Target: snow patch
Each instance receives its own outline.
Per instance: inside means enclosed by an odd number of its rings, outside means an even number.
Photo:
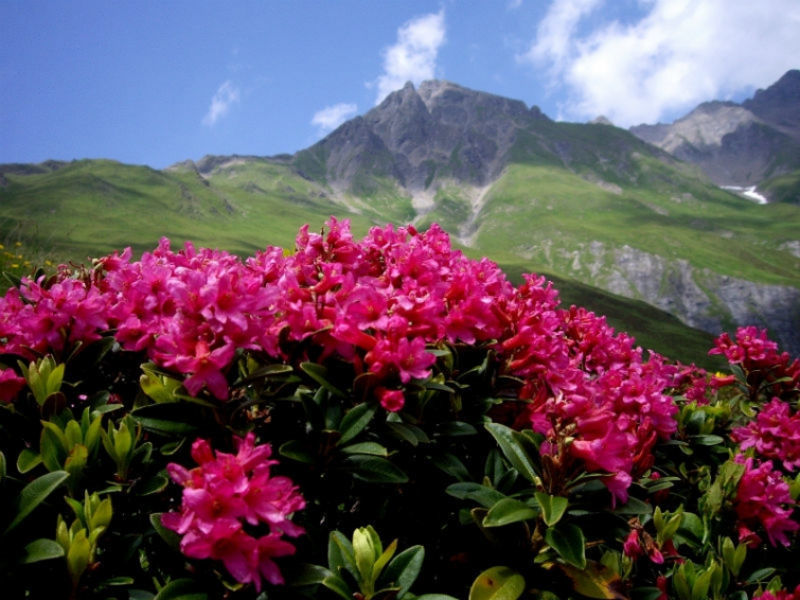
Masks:
[[[721,186],[722,189],[730,191],[749,199],[759,204],[764,205],[768,203],[768,199],[764,196],[756,191],[756,186],[743,187],[739,186]]]

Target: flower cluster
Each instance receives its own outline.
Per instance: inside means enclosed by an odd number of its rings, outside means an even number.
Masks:
[[[552,456],[550,480],[568,481],[579,469],[610,474],[603,481],[615,498],[626,502],[633,477],[645,472],[653,463],[652,449],[659,438],[666,439],[675,431],[677,407],[664,390],[671,386],[677,369],[653,353],[648,361],[643,360],[641,348],[635,348],[633,339],[624,334],[616,334],[603,318],[581,308],[557,310],[557,294],[540,279],[529,278],[510,307],[515,334],[505,338],[501,346],[509,373],[527,378],[520,397],[528,400],[526,415],[533,429],[547,437],[542,451]]]
[[[770,543],[774,546],[779,543],[785,546],[789,546],[788,534],[800,529],[800,524],[792,519],[792,509],[786,506],[794,506],[788,485],[778,472],[773,469],[772,463],[768,461],[760,463],[753,458],[738,454],[735,460],[746,468],[738,485],[734,504],[738,519],[739,541],[755,547],[760,543],[760,537],[750,529],[757,525],[762,526],[766,532]]]
[[[214,452],[206,440],[198,439],[193,443],[191,453],[198,466],[190,470],[176,463],[170,463],[167,468],[171,478],[184,487],[180,512],[169,512],[162,515],[162,525],[182,535],[181,550],[187,557],[220,560],[235,579],[242,583],[252,583],[260,590],[263,578],[274,584],[283,583],[283,578],[273,558],[293,554],[296,548],[281,536],[297,537],[304,531],[290,520],[291,514],[305,507],[305,501],[289,478],[270,475],[270,466],[278,462],[270,459],[271,447],[267,444],[256,446],[252,432],[243,439],[237,437],[237,454]],[[250,533],[260,527],[268,531],[257,538]]]
[[[767,331],[753,326],[737,328],[735,343],[726,332],[720,335],[715,342],[715,346],[708,354],[724,355],[730,364],[740,366],[746,374],[748,387],[757,392],[763,390],[772,395],[781,397],[782,393],[794,391],[800,382],[800,359],[792,359],[787,352],[779,353],[777,343],[768,338]],[[734,379],[730,378],[721,383],[733,383]]]
[[[755,420],[749,422],[744,426],[736,428],[731,432],[732,439],[740,444],[742,451],[753,447],[760,457],[777,461],[788,472],[792,472],[800,467],[800,415],[792,411],[789,404],[776,397],[763,407],[758,414]]]
[[[765,591],[759,594],[753,596],[752,600],[800,600],[800,584],[791,592],[783,589],[773,592],[769,591]]]
[[[80,344],[100,339],[100,332],[108,328],[108,313],[105,295],[97,288],[81,280],[64,277],[44,286],[44,277],[36,282],[24,278],[21,289],[11,288],[0,301],[0,352],[17,355],[30,359],[49,352],[58,355]]]
[[[357,373],[374,374],[373,396],[388,411],[403,409],[405,383],[429,376],[436,357],[430,346],[445,343],[463,343],[494,348],[502,370],[525,381],[519,397],[529,403],[528,418],[534,429],[546,435],[548,444],[566,470],[582,467],[608,473],[606,484],[617,499],[625,500],[633,477],[650,467],[654,443],[674,433],[676,406],[665,392],[672,384],[676,370],[654,354],[648,362],[629,336],[615,333],[603,318],[581,308],[560,309],[557,291],[542,277],[528,276],[522,287],[514,288],[495,264],[487,260],[473,261],[451,247],[448,235],[436,225],[421,234],[413,228],[373,228],[361,242],[353,240],[347,223],[331,219],[323,235],[300,229],[294,253],[286,257],[280,248],[270,248],[245,261],[222,251],[195,248],[189,243],[176,253],[165,238],[154,251],[132,262],[130,249],[98,260],[91,278],[64,278],[49,287],[27,280],[22,291],[25,301],[12,292],[0,303],[2,351],[24,355],[64,350],[79,342],[91,341],[110,328],[124,349],[144,353],[158,366],[184,375],[183,385],[194,396],[206,389],[219,400],[226,400],[231,392],[227,376],[239,350],[255,351],[279,360],[323,362],[333,356],[350,362]]]

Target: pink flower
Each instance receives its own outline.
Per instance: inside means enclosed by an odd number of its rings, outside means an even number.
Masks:
[[[24,378],[17,376],[16,372],[12,369],[0,369],[0,402],[12,403],[17,395],[26,385],[26,381]]]
[[[781,463],[786,471],[791,472],[800,467],[800,415],[792,412],[789,404],[776,397],[761,409],[755,420],[750,422],[745,426],[734,429],[731,433],[732,439],[740,444],[740,449],[745,450],[753,446],[760,457],[776,460]]]
[[[370,365],[370,370],[382,375],[396,372],[403,383],[407,383],[412,379],[424,379],[430,375],[429,367],[434,364],[436,359],[434,355],[427,352],[425,340],[420,336],[410,340],[404,336],[398,340],[382,339],[378,341],[373,349],[366,355],[365,360]]]
[[[749,528],[754,525],[761,525],[766,532],[771,545],[775,546],[779,543],[785,546],[791,544],[787,535],[800,529],[800,524],[792,519],[792,508],[794,503],[789,492],[789,486],[779,473],[775,472],[770,462],[758,463],[754,458],[747,458],[740,454],[735,457],[736,462],[745,465],[745,471],[738,485],[735,503],[735,508],[739,521],[740,541],[744,540],[752,533]]]
[[[382,407],[389,412],[398,412],[404,407],[405,399],[402,390],[391,390],[384,388],[378,388],[376,392]]]
[[[623,553],[634,560],[643,555],[644,553],[639,541],[639,533],[637,529],[631,529],[623,545]]]

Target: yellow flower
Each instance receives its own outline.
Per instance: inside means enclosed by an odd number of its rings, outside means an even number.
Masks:
[[[16,242],[15,243],[15,247],[19,248],[20,247],[22,246],[22,243],[18,241]]]

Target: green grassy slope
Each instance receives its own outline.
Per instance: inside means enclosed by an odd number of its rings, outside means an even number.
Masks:
[[[29,175],[6,174],[6,186],[0,189],[0,231],[6,235],[10,232],[30,246],[50,248],[56,254],[79,261],[130,245],[137,252],[154,248],[161,236],[168,236],[176,246],[189,238],[199,245],[224,248],[237,253],[250,253],[267,245],[291,246],[299,227],[308,222],[323,223],[331,214],[352,219],[355,231],[365,232],[372,222],[343,209],[327,199],[321,189],[294,174],[285,166],[265,163],[233,174],[223,173],[206,179],[189,169],[158,171],[142,166],[131,166],[109,161],[77,161],[52,172]]]
[[[714,189],[687,191],[677,195],[674,190],[662,191],[646,187],[609,189],[566,170],[527,165],[512,165],[493,188],[481,213],[476,248],[501,261],[523,256],[538,266],[560,273],[591,276],[589,272],[583,273],[570,252],[559,254],[556,249],[587,249],[592,242],[599,242],[607,249],[629,246],[670,259],[684,259],[695,267],[763,283],[800,286],[800,259],[780,249],[781,244],[798,238],[797,228],[800,223],[800,208],[785,204],[761,206]]]

